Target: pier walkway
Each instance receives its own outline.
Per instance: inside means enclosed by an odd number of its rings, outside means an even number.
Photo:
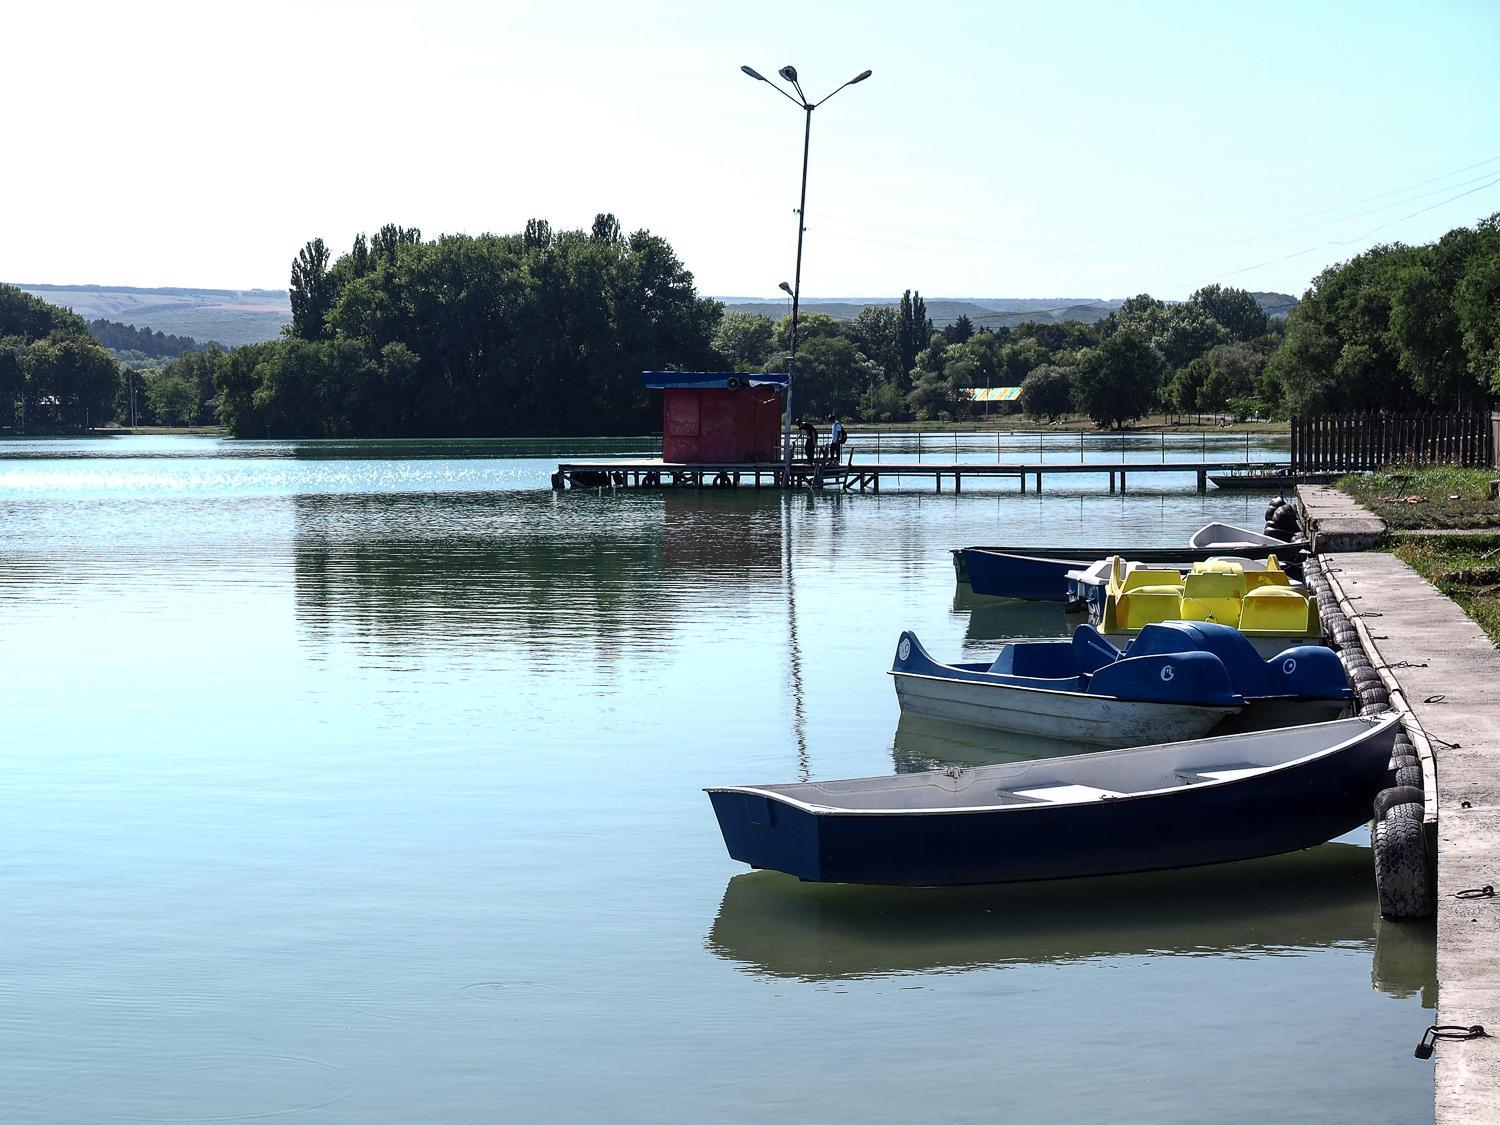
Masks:
[[[1487,1038],[1439,1041],[1434,1052],[1436,1125],[1500,1123],[1500,897],[1456,897],[1462,892],[1500,885],[1500,651],[1462,609],[1392,554],[1357,550],[1322,555],[1327,574],[1340,590],[1371,659],[1421,728],[1413,741],[1435,772],[1435,802],[1428,805],[1436,824],[1437,1025],[1485,1026]],[[1346,521],[1375,519],[1367,510],[1318,495],[1327,490],[1299,489],[1307,523],[1324,517],[1335,537],[1353,530]]]
[[[1044,476],[1079,475],[1108,476],[1109,492],[1125,491],[1128,476],[1147,474],[1195,474],[1198,492],[1206,492],[1209,472],[1274,473],[1287,470],[1286,461],[1253,462],[1240,459],[1090,463],[973,461],[857,461],[852,457],[844,463],[817,465],[793,462],[789,487],[880,492],[883,483],[929,482],[942,493],[945,477],[954,492],[961,492],[964,478],[1017,478],[1023,494],[1030,478],[1040,493]],[[552,478],[553,487],[688,488],[784,487],[782,462],[673,463],[653,458],[561,462]]]

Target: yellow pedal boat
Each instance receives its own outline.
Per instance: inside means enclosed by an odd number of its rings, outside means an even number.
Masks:
[[[1105,635],[1133,636],[1148,624],[1169,620],[1210,621],[1238,628],[1266,658],[1297,644],[1321,643],[1322,633],[1315,595],[1293,585],[1273,554],[1262,570],[1245,568],[1235,561],[1217,560],[1194,564],[1189,572],[1129,568],[1116,557],[1107,585],[1100,628]]]

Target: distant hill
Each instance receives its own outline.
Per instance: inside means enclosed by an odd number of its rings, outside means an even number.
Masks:
[[[979,298],[925,298],[927,312],[936,327],[944,327],[966,314],[976,327],[1014,327],[1027,322],[1070,322],[1093,323],[1103,319],[1123,303],[1123,299],[1075,298],[1040,299]],[[866,306],[899,305],[900,298],[844,298],[803,301],[800,307],[803,311],[825,313],[839,320],[853,320]],[[727,311],[740,311],[777,319],[790,313],[789,300],[760,300],[752,298],[720,297]],[[1269,316],[1284,315],[1299,302],[1288,294],[1254,292],[1254,296]]]
[[[103,319],[201,342],[217,342],[228,347],[277,338],[291,319],[288,291],[128,287],[124,286],[27,284],[17,283],[17,288],[74,311],[87,320]],[[937,327],[945,327],[964,314],[978,327],[1014,327],[1025,322],[1098,322],[1123,303],[1122,299],[1076,298],[926,298],[927,313]],[[803,302],[802,310],[826,313],[838,320],[853,320],[865,306],[899,304],[900,297],[825,298]],[[719,296],[726,310],[752,313],[776,319],[790,312],[789,300]],[[1282,293],[1252,293],[1270,316],[1284,315],[1298,303],[1296,298]]]
[[[145,288],[122,286],[29,284],[17,282],[17,288],[55,304],[70,308],[87,320],[102,319],[204,342],[214,341],[230,347],[277,338],[291,317],[287,291],[168,288]]]

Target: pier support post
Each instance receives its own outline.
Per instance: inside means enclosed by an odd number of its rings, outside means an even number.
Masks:
[[[1114,471],[1109,472],[1109,493],[1114,494],[1116,490],[1116,475]]]
[[[961,474],[954,472],[954,490],[955,494],[961,492]]]
[[[1126,490],[1126,474],[1122,469],[1119,474],[1119,492],[1123,495]]]
[[[1207,475],[1206,470],[1200,468],[1197,472],[1197,490],[1200,495],[1206,494]]]

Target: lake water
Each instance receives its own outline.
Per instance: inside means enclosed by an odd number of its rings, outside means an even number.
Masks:
[[[0,1119],[11,1125],[269,1120],[351,1123],[816,1121],[1297,1122],[1432,1120],[1432,1066],[1410,1056],[1434,1000],[1432,930],[1378,919],[1365,832],[1293,857],[1191,872],[1020,887],[910,890],[821,887],[746,869],[727,858],[702,786],[863,775],[984,757],[984,750],[921,727],[902,728],[887,671],[899,630],[912,627],[939,659],[992,652],[1002,637],[1061,635],[1062,613],[958,593],[947,549],[970,542],[1174,544],[1209,519],[1258,526],[1267,496],[1196,495],[1192,477],[1132,477],[1133,492],[1110,497],[1101,478],[1049,477],[1041,497],[1011,482],[875,495],[549,491],[556,459],[655,451],[654,442],[238,443],[208,438],[125,438],[0,444],[0,679],[5,695],[0,824]],[[1158,457],[1158,438],[1091,438],[1087,456]],[[961,455],[993,458],[994,437],[961,439]],[[1076,458],[1076,438],[1046,438],[1049,458]],[[1167,440],[1165,458],[1195,453],[1195,439]],[[884,456],[907,455],[906,439],[882,437]]]

